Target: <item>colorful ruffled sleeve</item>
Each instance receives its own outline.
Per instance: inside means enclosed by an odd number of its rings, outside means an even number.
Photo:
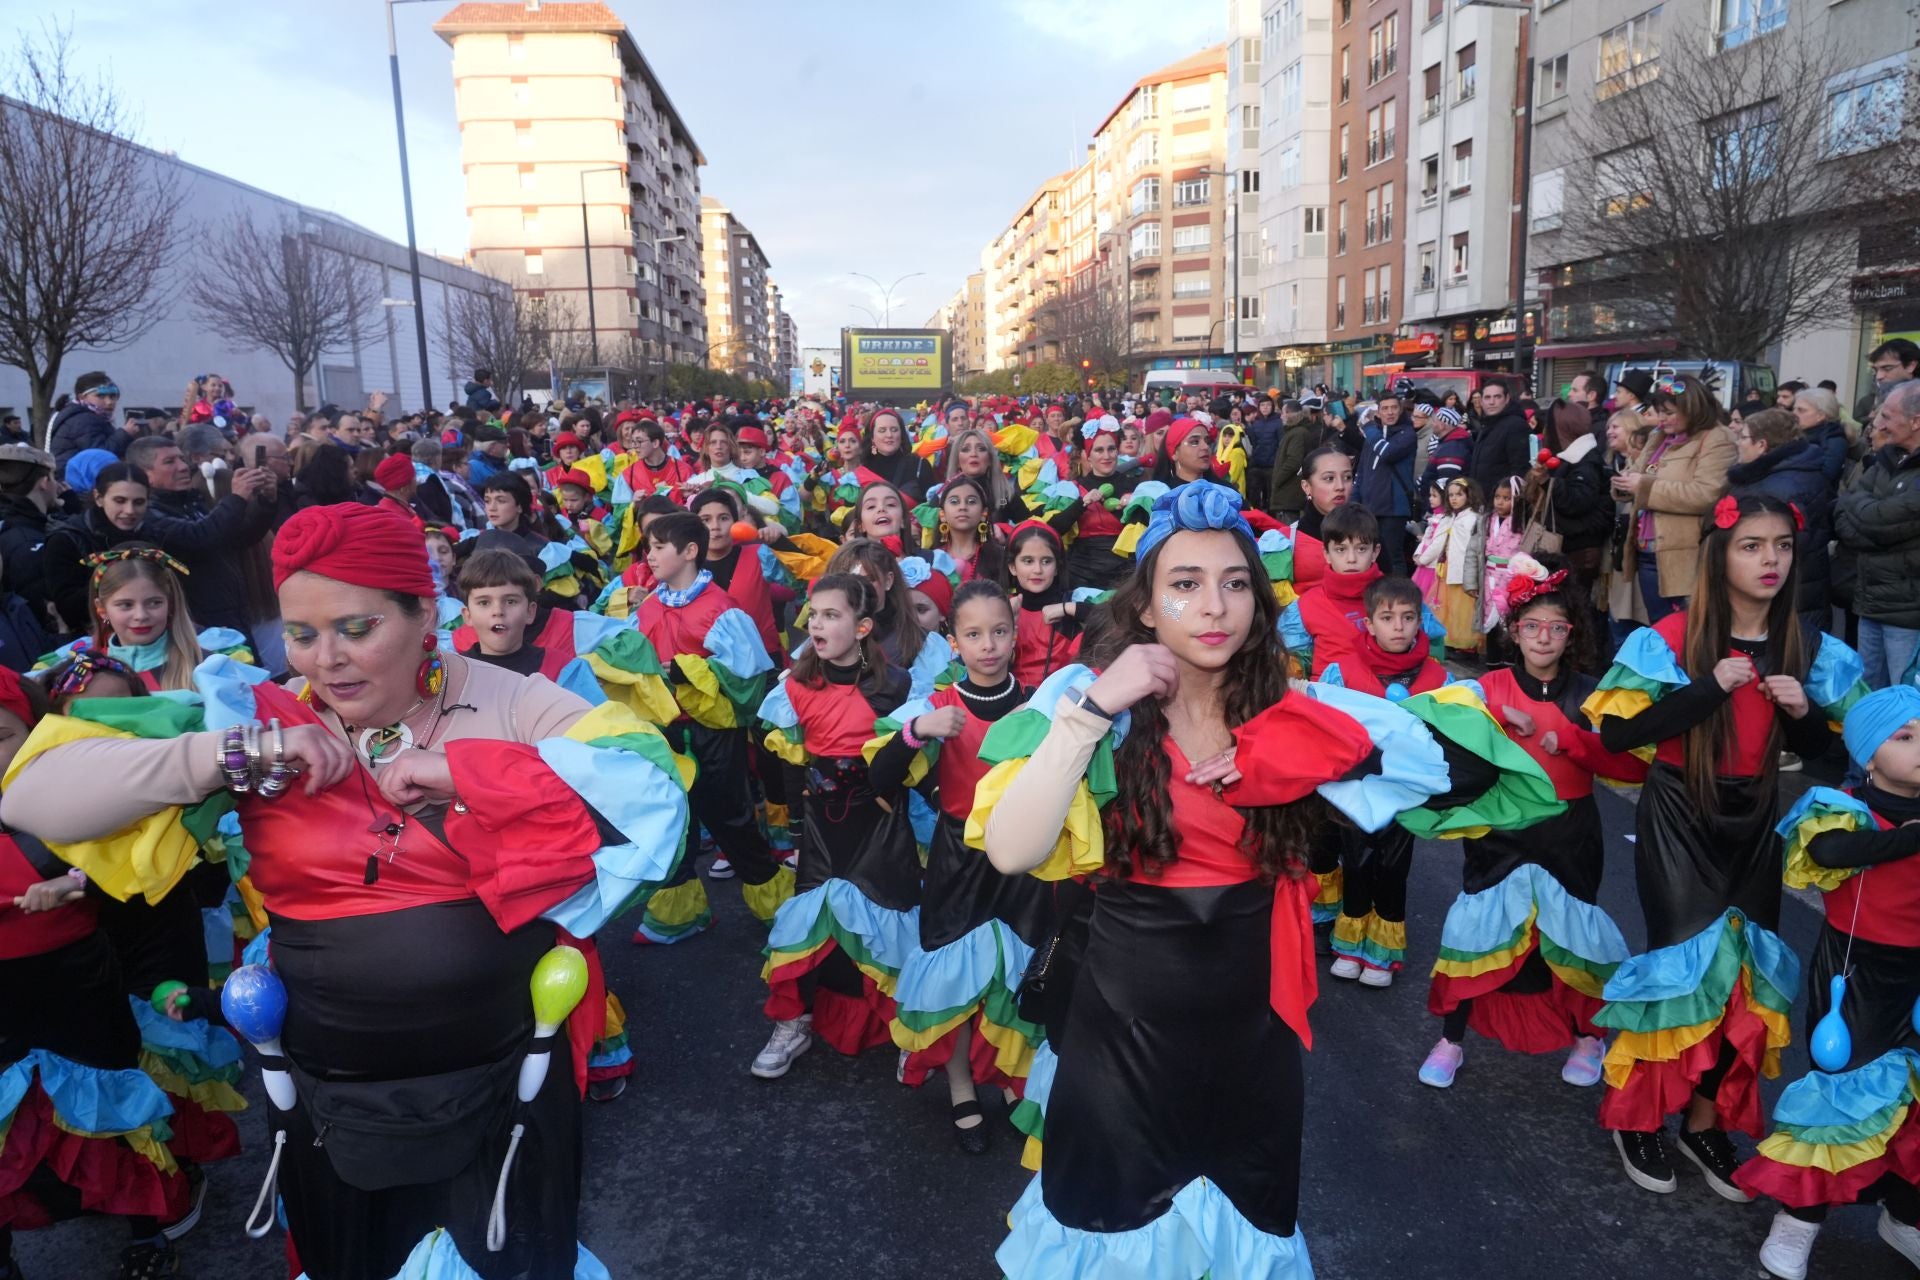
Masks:
[[[1784,883],[1792,889],[1817,888],[1823,891],[1835,890],[1862,868],[1821,866],[1809,856],[1808,847],[1816,837],[1829,832],[1877,831],[1878,824],[1870,809],[1851,795],[1828,787],[1817,786],[1804,793],[1775,828],[1784,841]]]
[[[792,533],[784,541],[784,545],[774,545],[771,551],[784,570],[800,583],[810,583],[825,573],[827,564],[838,548],[835,543],[813,534]]]
[[[936,632],[925,635],[921,649],[908,670],[910,680],[909,697],[916,699],[928,697],[934,692],[939,682],[955,660],[954,650],[946,637]]]
[[[620,704],[609,702],[593,708],[561,734],[532,744],[460,738],[446,744],[447,761],[462,803],[446,812],[447,840],[467,857],[472,867],[470,886],[505,930],[519,927],[536,918],[548,918],[576,937],[589,936],[643,893],[665,882],[679,861],[688,815],[687,791],[692,766],[675,755],[660,732]]]
[[[609,700],[622,703],[642,719],[657,725],[669,724],[679,717],[679,707],[665,678],[665,670],[650,640],[629,618],[617,619],[576,611],[573,628],[576,655],[555,681],[575,691],[592,703]],[[591,687],[592,693],[581,687],[583,682]]]
[[[976,785],[974,807],[967,820],[963,837],[969,846],[984,850],[987,824],[1013,778],[1021,771],[1052,727],[1058,704],[1069,691],[1092,684],[1096,673],[1084,665],[1073,664],[1048,676],[1024,705],[992,725],[981,747],[980,759],[992,766]],[[1037,878],[1054,881],[1097,871],[1105,864],[1104,836],[1100,811],[1118,792],[1112,753],[1124,739],[1131,719],[1123,712],[1095,749],[1084,776],[1077,782],[1065,821],[1047,860],[1030,872]]]
[[[1597,729],[1608,716],[1630,721],[1672,691],[1692,684],[1664,636],[1650,626],[1635,630],[1620,647],[1613,662],[1596,689],[1582,704],[1581,711]],[[1654,745],[1635,748],[1633,753],[1646,760],[1653,759]]]
[[[1516,831],[1566,811],[1543,767],[1505,732],[1486,707],[1476,684],[1466,681],[1408,697],[1395,704],[1424,723],[1448,756],[1450,784],[1447,791],[1399,815],[1400,824],[1425,839],[1477,838],[1495,829]]]
[[[240,663],[254,664],[256,660],[251,642],[247,636],[236,629],[224,627],[210,627],[200,632],[196,639],[204,655],[222,654]]]
[[[707,654],[679,654],[673,664],[684,682],[678,688],[680,707],[699,724],[718,729],[746,726],[766,695],[767,676],[774,668],[751,618],[739,608],[729,608],[715,618],[702,642]]]
[[[1803,688],[1810,701],[1824,711],[1831,729],[1838,733],[1847,712],[1871,691],[1864,678],[1864,666],[1858,654],[1843,642],[1830,635],[1822,633]]]
[[[1120,515],[1126,526],[1116,540],[1113,550],[1114,555],[1132,556],[1143,534],[1153,506],[1158,498],[1171,490],[1163,481],[1148,480],[1140,483],[1132,491]]]
[[[1256,545],[1264,568],[1273,585],[1277,603],[1290,610],[1298,597],[1293,585],[1293,539],[1282,529],[1268,529],[1260,534]]]
[[[804,729],[789,696],[788,682],[791,673],[783,673],[761,704],[756,713],[765,731],[764,744],[769,752],[791,765],[805,766],[809,758],[804,739]]]
[[[926,697],[912,698],[875,722],[875,738],[869,740],[862,748],[863,758],[871,765],[878,753],[899,734],[902,728],[921,715],[930,713],[935,709]],[[925,779],[938,758],[941,741],[932,738],[917,750],[905,778],[905,786],[916,787]]]
[[[1445,753],[1424,724],[1404,709],[1381,698],[1323,683],[1307,684],[1305,694],[1360,725],[1379,754],[1378,765],[1356,776],[1333,777],[1319,784],[1316,790],[1364,831],[1377,832],[1393,822],[1396,816],[1447,790],[1450,781]]]

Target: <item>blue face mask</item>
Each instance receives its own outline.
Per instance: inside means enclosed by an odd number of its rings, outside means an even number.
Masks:
[[[151,642],[134,646],[123,645],[110,637],[107,648],[110,656],[125,664],[138,674],[158,670],[164,666],[168,655],[169,637],[164,634]]]

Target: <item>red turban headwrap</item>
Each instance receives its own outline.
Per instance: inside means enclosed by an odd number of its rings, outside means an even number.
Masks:
[[[396,454],[383,459],[375,469],[374,480],[384,491],[391,493],[415,482],[415,474],[411,457]]]
[[[936,606],[943,618],[951,616],[954,587],[950,577],[934,568],[922,582],[909,588],[924,595]]]
[[[1166,435],[1163,452],[1169,456],[1181,445],[1190,433],[1201,425],[1196,419],[1189,417],[1182,417],[1171,422]]]
[[[275,537],[272,556],[273,580],[276,591],[296,572],[306,571],[352,585],[431,598],[436,591],[421,528],[389,504],[369,506],[354,502],[299,510]]]
[[[30,728],[37,722],[33,707],[23,690],[21,676],[11,669],[0,667],[0,708],[12,713]]]

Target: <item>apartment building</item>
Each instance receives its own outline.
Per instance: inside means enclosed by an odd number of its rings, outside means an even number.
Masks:
[[[1576,124],[1613,99],[1655,83],[1661,75],[1710,73],[1713,59],[1755,40],[1790,39],[1834,50],[1832,73],[1825,81],[1827,136],[1819,142],[1834,155],[1853,155],[1898,143],[1908,129],[1915,73],[1913,16],[1908,5],[1890,0],[1665,0],[1553,0],[1540,6],[1532,41],[1535,80],[1529,263],[1542,312],[1543,339],[1538,351],[1541,387],[1554,390],[1579,370],[1621,358],[1665,354],[1675,345],[1642,308],[1620,306],[1609,260],[1581,253],[1571,242],[1570,225],[1587,207],[1574,201],[1602,201],[1608,157],[1587,154],[1573,142]],[[1850,281],[1853,313],[1788,339],[1767,355],[1781,377],[1838,380],[1844,400],[1870,385],[1863,354],[1888,336],[1920,337],[1920,219],[1897,190],[1864,191],[1838,229],[1858,242]],[[1751,84],[1751,101],[1762,113],[1773,86]],[[1762,145],[1768,135],[1762,128],[1748,135]]]
[[[953,374],[956,379],[971,377],[986,370],[985,294],[985,275],[983,271],[970,274],[965,282],[925,323],[924,328],[946,330],[950,335]]]
[[[1243,180],[1243,287],[1260,298],[1258,314],[1242,320],[1242,346],[1261,386],[1294,389],[1327,377],[1324,349],[1329,337],[1328,275],[1330,262],[1328,227],[1331,174],[1334,18],[1335,0],[1231,0],[1229,12],[1229,83],[1238,79],[1254,88],[1255,104],[1250,112],[1242,96],[1240,128],[1229,132],[1236,149],[1233,167],[1253,180]]]
[[[1410,0],[1337,0],[1333,17],[1333,63],[1332,150],[1330,160],[1329,377],[1337,385],[1355,389],[1366,383],[1365,367],[1388,362],[1404,288],[1404,201],[1407,195],[1406,132],[1411,118],[1409,64],[1411,59],[1412,17]]]
[[[713,197],[703,196],[700,203],[703,279],[705,289],[707,345],[703,354],[709,367],[728,370],[745,377],[766,378],[773,376],[772,327],[768,307],[769,263],[754,234],[736,217],[730,208]]]
[[[787,386],[792,370],[797,368],[798,355],[797,332],[790,316],[784,308],[784,292],[770,276],[767,281],[767,319],[770,351],[771,379],[783,387]]]
[[[702,267],[699,171],[705,159],[624,22],[603,3],[465,3],[450,10],[433,28],[450,46],[473,264],[529,293],[566,299],[581,339],[592,336],[602,362],[630,368],[699,360],[707,343]]]
[[[1513,371],[1517,338],[1512,308],[1517,225],[1512,200],[1516,169],[1516,124],[1525,128],[1523,75],[1529,20],[1524,13],[1436,0],[1416,0],[1414,14],[1419,28],[1407,42],[1412,91],[1405,138],[1409,185],[1398,215],[1403,223],[1401,326],[1389,360]]]
[[[987,246],[982,255],[983,297],[987,335],[987,357],[992,369],[1061,359],[1060,342],[1043,332],[1035,314],[1063,290],[1065,237],[1064,196],[1072,176],[1071,172],[1047,178],[1028,198],[1004,230]]]

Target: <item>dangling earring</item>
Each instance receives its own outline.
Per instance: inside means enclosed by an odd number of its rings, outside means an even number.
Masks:
[[[422,648],[428,655],[419,668],[416,678],[416,688],[422,698],[437,696],[445,686],[445,668],[435,635],[429,633],[423,637]]]

